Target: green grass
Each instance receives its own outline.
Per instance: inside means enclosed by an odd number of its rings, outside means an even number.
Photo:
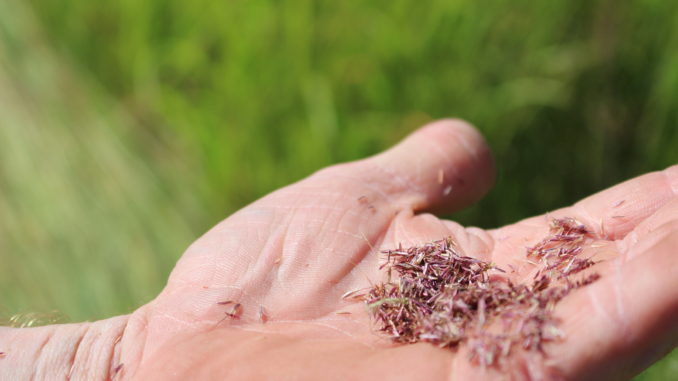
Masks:
[[[235,1],[121,0],[103,3],[84,0],[7,0],[0,2],[0,266],[0,310],[4,315],[57,310],[76,320],[100,318],[129,311],[156,295],[183,249],[212,224],[256,198],[328,164],[362,157],[383,149],[429,119],[452,115],[468,119],[484,131],[499,160],[498,186],[482,203],[453,217],[465,222],[490,228],[561,206],[625,179],[678,162],[678,4],[672,1],[462,1],[434,0],[424,3],[410,0],[334,1]],[[678,376],[678,356],[674,354],[639,377],[650,381]]]

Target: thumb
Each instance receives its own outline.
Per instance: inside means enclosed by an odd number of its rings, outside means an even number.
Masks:
[[[348,178],[355,186],[348,188],[354,193],[351,197],[360,197],[359,193],[363,193],[368,189],[378,193],[397,209],[409,208],[415,211],[428,211],[446,213],[461,209],[481,199],[493,185],[495,172],[494,163],[490,150],[481,134],[472,126],[461,120],[445,119],[430,123],[415,131],[398,144],[388,150],[367,159],[331,167],[316,174],[322,177],[326,175]]]

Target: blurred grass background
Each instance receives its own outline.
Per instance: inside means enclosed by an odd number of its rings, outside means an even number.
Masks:
[[[424,3],[412,0],[332,1],[290,0],[205,1],[160,0],[100,2],[83,0],[0,0],[0,316],[57,311],[72,320],[96,319],[131,311],[157,294],[182,250],[217,221],[257,198],[329,164],[359,158],[380,151],[430,119],[448,116],[464,117],[482,130],[495,152],[499,167],[498,185],[482,203],[453,217],[464,223],[492,227],[569,204],[586,195],[644,172],[661,169],[678,161],[678,2],[657,0],[465,1],[434,0]],[[678,378],[678,354],[674,353],[638,378],[646,381]]]

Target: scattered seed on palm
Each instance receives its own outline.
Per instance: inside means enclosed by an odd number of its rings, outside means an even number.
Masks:
[[[390,280],[375,285],[362,293],[350,292],[343,296],[348,299],[359,299],[365,302],[378,329],[397,343],[428,342],[443,348],[454,348],[462,344],[468,347],[472,362],[484,366],[496,365],[518,348],[542,352],[544,343],[564,339],[553,313],[554,306],[573,290],[588,285],[600,277],[595,273],[574,277],[595,264],[593,260],[581,257],[583,245],[594,237],[587,227],[572,218],[552,219],[549,235],[536,245],[527,249],[527,259],[538,268],[533,279],[527,283],[516,284],[506,277],[505,271],[490,263],[463,255],[452,238],[448,238],[419,246],[384,251],[386,261],[380,268],[386,268]]]

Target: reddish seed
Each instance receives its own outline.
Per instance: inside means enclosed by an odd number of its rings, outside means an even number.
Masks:
[[[234,303],[233,301],[229,300],[225,301],[222,301],[216,303],[219,305],[229,305]]]
[[[2,358],[6,356],[6,352],[0,352],[0,358]]]
[[[243,308],[241,304],[240,303],[236,303],[233,307],[230,312],[226,312],[225,314],[229,317],[233,318],[234,319],[239,319],[242,314],[243,310]]]
[[[223,312],[225,316],[216,323],[215,326],[217,326],[225,320],[229,318],[235,320],[239,320],[243,312],[243,308],[241,304],[240,303],[236,303],[230,310],[231,311]]]
[[[125,364],[121,363],[117,365],[113,370],[113,375],[116,375],[121,369],[122,371],[122,369],[124,365]]]
[[[260,306],[259,311],[259,318],[261,322],[265,324],[268,320],[268,316],[264,307],[262,306]]]
[[[342,299],[349,300],[362,300],[364,293],[365,290],[352,290],[354,291],[349,291],[345,293],[341,296]]]
[[[403,343],[428,342],[438,346],[452,348],[464,343],[470,350],[471,362],[483,366],[491,366],[502,363],[504,358],[509,356],[513,347],[521,347],[529,351],[541,351],[545,342],[563,339],[552,312],[554,306],[572,290],[588,285],[599,278],[599,274],[592,274],[580,280],[571,280],[570,277],[594,265],[590,258],[579,258],[583,245],[592,238],[592,233],[582,224],[571,218],[552,220],[549,236],[527,250],[528,261],[539,267],[531,285],[513,284],[511,280],[499,278],[490,280],[489,271],[504,271],[489,263],[463,255],[457,250],[456,243],[450,238],[411,248],[385,251],[387,259],[383,266],[397,274],[397,280],[375,285],[366,291],[358,290],[345,293],[343,299],[361,299],[366,303],[373,319],[380,330],[396,342]],[[498,325],[504,328],[497,333],[492,328]]]

